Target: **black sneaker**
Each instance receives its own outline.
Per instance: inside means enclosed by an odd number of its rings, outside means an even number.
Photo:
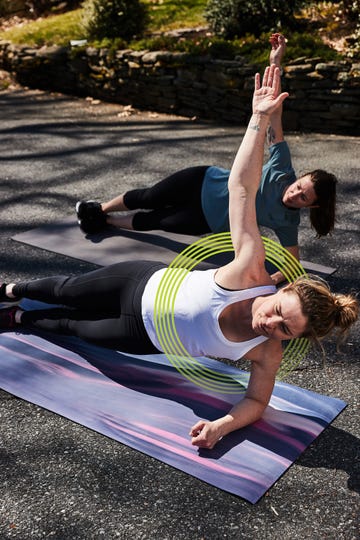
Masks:
[[[2,330],[11,329],[15,328],[16,324],[15,318],[15,314],[18,309],[18,307],[13,306],[13,307],[2,309],[0,309],[0,329]]]
[[[0,286],[0,304],[4,306],[7,305],[11,305],[16,304],[21,300],[18,298],[11,298],[6,295],[6,283],[2,283]]]
[[[105,228],[107,224],[106,221],[106,214],[102,211],[101,204],[95,201],[78,201],[76,204],[76,212],[79,226],[84,233],[95,233],[99,232]]]
[[[96,201],[90,200],[88,201],[78,201],[76,204],[76,213],[78,219],[93,219],[102,213],[101,204]]]

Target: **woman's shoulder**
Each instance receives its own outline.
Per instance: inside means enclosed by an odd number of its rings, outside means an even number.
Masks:
[[[226,265],[219,268],[215,275],[215,280],[217,284],[223,287],[236,290],[240,290],[251,289],[259,287],[265,287],[274,285],[274,284],[270,276],[264,267],[260,264],[246,265],[242,262],[241,258],[234,258],[231,262]]]

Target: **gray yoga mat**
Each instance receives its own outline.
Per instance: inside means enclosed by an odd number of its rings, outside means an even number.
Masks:
[[[143,232],[120,229],[109,229],[101,233],[93,235],[85,235],[80,229],[75,219],[71,216],[51,224],[48,224],[14,236],[13,240],[81,260],[103,266],[123,261],[143,259],[159,261],[168,264],[189,245],[200,238],[196,236],[183,235],[159,231]],[[302,260],[301,263],[306,270],[327,275],[333,274],[337,269]],[[231,258],[230,254],[220,254],[199,266],[204,267],[214,264],[221,265]]]

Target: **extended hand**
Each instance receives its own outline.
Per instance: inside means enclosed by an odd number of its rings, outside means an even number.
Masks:
[[[200,420],[191,428],[190,433],[191,438],[192,436],[191,444],[200,448],[212,449],[215,445],[221,438],[218,427],[216,427],[215,423],[210,421]]]
[[[285,37],[279,33],[275,33],[271,35],[269,40],[271,45],[271,49],[269,59],[269,65],[275,64],[276,66],[280,67],[286,48],[286,42]]]
[[[253,114],[257,113],[265,115],[270,115],[279,107],[289,94],[285,91],[279,95],[280,83],[280,69],[274,65],[266,68],[264,74],[262,84],[260,82],[260,76],[258,72],[255,76],[255,90],[253,96]]]

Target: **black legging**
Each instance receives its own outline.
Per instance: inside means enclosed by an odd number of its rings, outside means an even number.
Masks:
[[[126,192],[124,196],[124,203],[129,210],[141,209],[152,210],[148,212],[137,212],[133,218],[132,225],[135,230],[145,231],[157,229],[177,233],[199,235],[211,232],[202,210],[201,199],[201,191],[205,172],[208,166],[195,166],[177,172],[157,183],[150,188],[136,189]]]
[[[150,340],[144,326],[141,313],[141,299],[146,284],[153,273],[166,265],[147,261],[134,261],[115,264],[76,277],[58,276],[17,283],[12,290],[16,296],[69,307],[50,308],[38,310],[26,311],[22,314],[21,322],[23,326],[41,329],[57,333],[73,335],[105,347],[137,354],[149,354],[159,352]]]

